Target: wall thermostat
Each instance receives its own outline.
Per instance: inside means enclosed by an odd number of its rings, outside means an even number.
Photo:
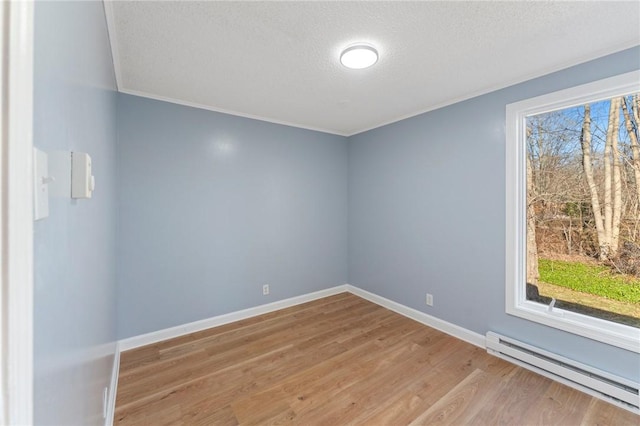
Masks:
[[[75,199],[82,198],[91,198],[95,185],[95,181],[92,172],[91,158],[87,153],[77,152],[71,152],[71,197]]]

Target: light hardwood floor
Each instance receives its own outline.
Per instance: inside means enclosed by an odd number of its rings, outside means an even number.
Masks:
[[[424,425],[428,424],[521,425],[537,424],[556,425],[640,425],[640,417],[489,355],[483,350],[430,328],[348,293],[342,294],[125,352],[121,356],[115,419],[115,425],[196,425],[277,424],[290,423],[304,425]]]

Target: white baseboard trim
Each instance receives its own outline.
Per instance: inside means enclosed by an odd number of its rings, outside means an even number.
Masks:
[[[484,349],[486,348],[485,340],[485,336],[443,320],[398,303],[348,284],[346,284],[347,291],[353,294],[384,307],[397,313],[462,340]]]
[[[107,403],[107,409],[105,421],[105,426],[112,426],[114,422],[115,410],[116,399],[120,360],[120,345],[117,341],[114,355],[111,379]]]
[[[123,339],[119,341],[119,350],[124,351],[155,343],[187,334],[196,332],[271,312],[337,294],[347,292],[347,285],[340,285],[331,288],[262,305],[185,324],[129,338]]]
[[[428,326],[482,348],[486,348],[484,336],[464,328],[369,292],[348,284],[344,284],[327,289],[266,304],[173,327],[120,340],[118,344],[118,363],[120,352],[159,342],[165,340],[196,332],[271,312],[326,297],[344,292],[349,292]]]
[[[479,347],[485,349],[485,336],[427,314],[348,284],[344,284],[327,289],[283,300],[190,323],[120,340],[117,344],[113,365],[107,415],[104,426],[112,426],[114,421],[118,377],[121,352],[214,327],[275,311],[344,292],[348,292],[416,321]]]

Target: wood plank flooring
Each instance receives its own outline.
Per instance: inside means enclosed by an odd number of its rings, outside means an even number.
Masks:
[[[334,296],[125,352],[121,356],[115,418],[115,425],[234,425],[277,424],[322,425],[429,425],[435,424],[514,425],[640,425],[640,417],[489,355],[483,350],[406,318],[351,294],[343,293]]]

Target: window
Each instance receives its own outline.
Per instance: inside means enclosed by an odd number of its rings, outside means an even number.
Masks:
[[[506,112],[506,313],[640,353],[640,148],[638,144],[640,120],[640,70],[603,80],[507,105]]]

